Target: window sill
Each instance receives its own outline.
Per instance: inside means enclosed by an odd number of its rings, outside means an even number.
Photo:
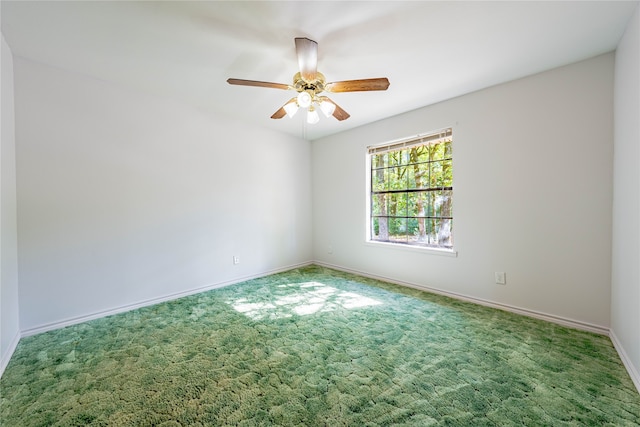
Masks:
[[[457,251],[450,249],[443,249],[401,244],[384,242],[374,241],[366,241],[363,243],[367,246],[387,248],[388,249],[408,251],[440,256],[457,257]]]

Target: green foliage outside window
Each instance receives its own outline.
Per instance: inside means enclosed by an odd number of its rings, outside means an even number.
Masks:
[[[453,247],[452,200],[453,187],[452,174],[452,137],[448,137],[395,150],[371,154],[371,240],[404,243],[432,247],[449,248]]]

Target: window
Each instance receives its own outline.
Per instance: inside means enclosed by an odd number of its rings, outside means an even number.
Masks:
[[[375,241],[444,249],[453,249],[453,226],[452,129],[447,129],[440,132],[421,136],[407,140],[368,148],[370,166],[369,237],[371,241]]]

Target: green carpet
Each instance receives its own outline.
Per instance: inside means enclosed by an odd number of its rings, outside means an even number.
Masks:
[[[640,399],[609,338],[320,267],[310,266],[22,339],[0,382],[0,426],[207,426],[222,425],[255,426],[449,426],[640,426]]]

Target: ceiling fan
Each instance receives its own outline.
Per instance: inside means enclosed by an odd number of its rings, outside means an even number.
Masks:
[[[295,90],[299,94],[287,102],[270,117],[274,119],[280,119],[287,115],[292,118],[299,108],[307,109],[307,123],[314,124],[319,121],[318,108],[328,117],[332,115],[339,121],[347,119],[350,115],[326,96],[320,94],[325,91],[331,93],[386,90],[389,86],[388,78],[377,78],[340,81],[327,83],[323,74],[317,71],[317,43],[307,38],[295,38],[296,52],[300,71],[294,75],[292,85],[259,81],[230,78],[226,81],[230,84],[236,85],[262,87],[286,90]]]

